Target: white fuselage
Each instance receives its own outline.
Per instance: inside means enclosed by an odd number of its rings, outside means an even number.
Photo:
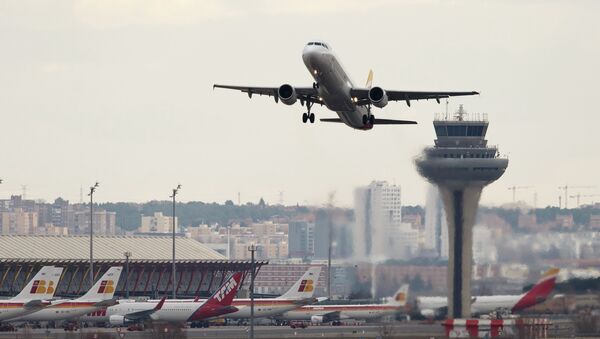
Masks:
[[[35,312],[39,310],[39,308],[29,308],[25,307],[25,302],[19,301],[4,301],[0,303],[0,321],[2,321],[26,315]]]
[[[471,307],[471,313],[475,315],[482,314],[487,314],[500,309],[506,309],[511,310],[523,296],[521,295],[498,295],[496,296],[478,296],[472,304]],[[447,306],[447,297],[421,297],[417,299],[418,306],[422,314],[432,314],[434,311]]]
[[[38,311],[11,319],[11,321],[52,321],[70,319],[79,317],[88,313],[96,311],[100,308],[95,301],[60,300],[54,302],[50,305]]]
[[[357,106],[352,99],[350,92],[353,87],[352,82],[332,51],[322,46],[314,45],[306,45],[303,51],[302,57],[305,65],[314,79],[319,85],[317,89],[323,103],[331,110],[337,113],[340,119],[347,125],[356,129],[369,129],[373,126],[363,124],[363,116],[368,114],[367,108],[362,106]]]
[[[109,322],[111,316],[125,316],[132,313],[151,310],[157,306],[158,301],[140,302],[129,302],[124,302],[93,312],[82,317],[80,320],[94,322]],[[190,302],[165,302],[160,309],[149,315],[149,318],[154,321],[173,322],[179,323],[183,322],[187,322],[203,303],[204,302]]]
[[[278,317],[285,320],[310,320],[317,316],[325,316],[330,313],[339,312],[339,319],[346,319],[365,320],[376,319],[396,314],[399,310],[399,306],[388,305],[384,304],[373,304],[371,305],[310,305],[301,307],[295,310],[289,311]]]

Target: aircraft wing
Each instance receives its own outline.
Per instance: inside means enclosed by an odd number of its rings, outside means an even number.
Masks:
[[[161,309],[164,304],[166,297],[163,297],[157,305],[152,309],[145,310],[129,313],[124,316],[127,319],[133,321],[137,321],[148,318],[154,313]]]
[[[237,90],[248,94],[251,99],[253,94],[271,96],[275,98],[275,102],[279,101],[278,91],[279,87],[261,87],[239,86],[224,85],[214,84],[212,89],[219,88]],[[319,104],[323,104],[319,99],[317,90],[311,87],[294,87],[299,100],[303,106],[303,102],[310,102]]]
[[[25,303],[24,306],[25,309],[34,309],[43,308],[50,305],[50,302],[43,300],[38,300],[40,299],[36,300],[31,300]]]
[[[389,101],[406,101],[407,105],[410,106],[410,100],[424,100],[435,99],[439,104],[440,98],[447,98],[453,96],[457,96],[478,95],[479,93],[475,91],[457,92],[446,92],[442,91],[438,92],[432,91],[403,91],[385,90]],[[369,88],[354,88],[350,90],[352,98],[355,98],[356,105],[366,105],[371,103],[368,97]]]

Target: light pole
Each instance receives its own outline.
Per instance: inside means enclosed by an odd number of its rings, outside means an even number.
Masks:
[[[250,303],[251,301],[250,310],[250,338],[253,339],[254,337],[254,291],[255,269],[255,258],[256,246],[253,242],[248,248],[251,253],[251,272],[250,295]]]
[[[126,273],[125,280],[125,298],[128,299],[129,299],[129,259],[132,253],[129,251],[123,252],[126,259],[125,264]]]
[[[90,193],[88,194],[90,197],[90,228],[89,226],[90,232],[90,270],[89,268],[90,274],[90,287],[94,285],[94,280],[93,257],[93,195],[98,187],[99,187],[99,182],[96,182],[93,187],[92,185],[90,188]]]
[[[171,277],[172,283],[172,289],[173,287],[172,295],[173,299],[176,299],[176,292],[177,288],[176,283],[176,266],[175,262],[176,258],[175,242],[176,232],[176,226],[175,222],[176,214],[176,196],[181,187],[178,183],[177,187],[172,190],[172,195],[170,196],[172,199],[172,207],[173,211],[172,218],[172,279]]]

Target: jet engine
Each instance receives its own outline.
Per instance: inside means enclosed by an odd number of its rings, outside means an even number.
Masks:
[[[297,95],[295,90],[292,86],[288,84],[284,84],[279,87],[278,91],[278,95],[280,99],[284,104],[289,105],[293,105],[297,100]]]
[[[386,106],[388,102],[388,98],[386,93],[385,90],[380,87],[374,87],[369,90],[368,94],[368,98],[373,105],[377,107],[382,108]]]
[[[311,322],[314,323],[323,323],[324,321],[324,316],[320,316],[314,315],[315,316],[311,316]]]
[[[109,323],[114,326],[121,326],[129,324],[133,323],[132,322],[126,319],[124,316],[120,315],[111,315],[109,318]]]

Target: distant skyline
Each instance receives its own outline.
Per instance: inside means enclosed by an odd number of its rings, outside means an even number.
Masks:
[[[272,99],[212,89],[212,83],[276,86],[286,83],[303,87],[313,83],[300,58],[305,42],[317,38],[328,41],[357,85],[364,85],[369,69],[374,69],[374,83],[382,88],[416,90],[478,90],[480,97],[450,99],[450,113],[462,102],[468,112],[487,113],[491,124],[487,139],[511,159],[505,175],[483,191],[482,205],[498,205],[513,201],[509,185],[536,187],[517,192],[517,199],[532,203],[536,191],[539,206],[558,205],[559,185],[595,187],[570,190],[569,194],[600,194],[600,142],[595,133],[600,120],[594,101],[600,70],[600,24],[596,18],[600,5],[597,1],[452,1],[430,0],[388,1],[309,1],[298,3],[271,1],[119,1],[4,1],[0,3],[0,107],[2,155],[0,165],[0,200],[22,192],[21,185],[27,185],[27,197],[50,201],[59,196],[77,203],[82,185],[84,198],[96,179],[100,184],[94,201],[131,201],[168,200],[172,188],[181,182],[180,201],[236,202],[240,191],[242,201],[278,203],[282,191],[285,204],[324,205],[330,192],[336,191],[336,204],[351,208],[354,189],[378,179],[402,186],[402,205],[424,204],[427,184],[417,173],[413,160],[435,137],[431,120],[446,107],[432,102],[394,103],[374,112],[378,117],[419,121],[417,126],[378,126],[367,133],[332,124],[305,125],[300,121],[304,107],[275,104]],[[326,108],[314,107],[317,118],[334,117]],[[581,198],[582,203],[600,200],[600,196]],[[577,199],[571,198],[568,205],[575,208]]]

